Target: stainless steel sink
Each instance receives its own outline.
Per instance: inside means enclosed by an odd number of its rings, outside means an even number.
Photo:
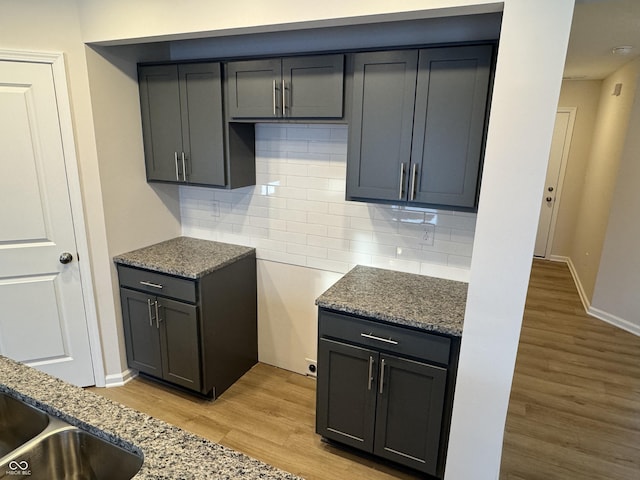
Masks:
[[[19,447],[45,430],[49,423],[49,416],[45,413],[18,400],[4,393],[0,392],[0,458]]]
[[[0,479],[11,479],[28,477],[33,480],[130,480],[140,469],[143,462],[143,456],[113,444],[13,398],[9,395],[0,392]]]
[[[13,478],[17,475],[28,473],[30,479],[37,480],[63,479],[84,480],[129,480],[140,470],[143,461],[141,457],[75,427],[70,427],[64,430],[53,432],[33,444],[21,449],[0,465],[0,479],[7,478]]]

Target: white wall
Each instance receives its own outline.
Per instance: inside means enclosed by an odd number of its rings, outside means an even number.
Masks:
[[[163,55],[151,48],[121,47],[109,50],[86,48],[86,53],[101,189],[104,209],[103,213],[106,232],[108,264],[104,266],[110,277],[101,284],[104,288],[103,299],[103,312],[108,312],[109,321],[102,324],[104,357],[108,360],[107,385],[119,385],[123,380],[122,372],[127,369],[118,279],[114,264],[110,259],[119,254],[180,235],[178,187],[170,185],[147,184],[145,172],[137,75],[137,61],[145,60],[145,55]]]
[[[637,133],[640,129],[640,96],[638,92],[640,84],[634,89],[628,84],[623,87],[627,96],[633,99],[625,143],[623,149],[611,204],[611,209],[593,299],[591,313],[626,329],[640,336],[640,297],[637,292],[640,281],[640,224],[636,221],[640,207],[640,163],[638,159],[640,155],[640,137]]]
[[[573,241],[569,255],[574,266],[583,302],[588,306],[592,302],[609,215],[612,205],[612,198],[625,140],[640,67],[640,59],[629,63],[603,80],[592,144],[584,179],[580,206],[577,214]],[[612,96],[615,83],[623,83],[621,96]]]

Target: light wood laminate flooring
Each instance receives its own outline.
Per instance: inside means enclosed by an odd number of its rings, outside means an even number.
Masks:
[[[640,338],[585,315],[569,271],[565,264],[534,261],[506,426],[500,480],[577,479],[636,480],[640,478]],[[93,388],[94,392],[310,480],[362,479],[373,480],[422,478],[416,473],[322,442],[315,432],[315,380],[264,364],[258,364],[213,403],[138,377],[123,387],[105,389]]]

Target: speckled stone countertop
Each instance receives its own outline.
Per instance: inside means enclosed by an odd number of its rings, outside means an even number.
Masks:
[[[0,356],[0,390],[13,396],[124,448],[144,455],[144,461],[141,469],[134,479],[161,480],[191,479],[195,480],[220,479],[301,480],[300,478],[225,447],[207,440],[95,394],[74,386],[34,369]]]
[[[317,299],[316,304],[320,307],[341,312],[349,313],[391,323],[406,325],[424,330],[455,336],[462,336],[467,291],[467,283],[370,267],[356,266]]]
[[[114,262],[119,264],[146,269],[190,279],[196,279],[252,254],[256,252],[254,248],[187,237],[179,237],[126,253],[114,257]]]

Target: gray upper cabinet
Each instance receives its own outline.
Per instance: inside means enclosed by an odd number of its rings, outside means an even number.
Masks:
[[[342,118],[343,112],[344,54],[297,57],[229,62],[226,66],[228,97],[227,101],[229,118],[233,120],[246,119],[321,118]]]
[[[492,52],[492,46],[470,46],[420,50],[411,164],[410,200],[421,203],[473,208],[476,202],[479,172],[482,155]]]
[[[220,63],[200,63],[194,64],[139,66],[139,81],[147,181],[173,182],[226,187],[222,98],[221,68]]]
[[[347,198],[351,200],[358,199],[373,199],[395,201],[406,199],[407,170],[409,166],[418,57],[418,50],[408,51],[373,52],[355,54],[352,59],[353,97],[351,120],[349,126],[349,135],[347,173]]]
[[[350,123],[347,172],[347,200],[402,202],[415,205],[443,206],[472,211],[476,205],[484,141],[493,47],[489,45],[435,48],[407,51],[355,53],[352,64],[353,82],[352,118]]]

